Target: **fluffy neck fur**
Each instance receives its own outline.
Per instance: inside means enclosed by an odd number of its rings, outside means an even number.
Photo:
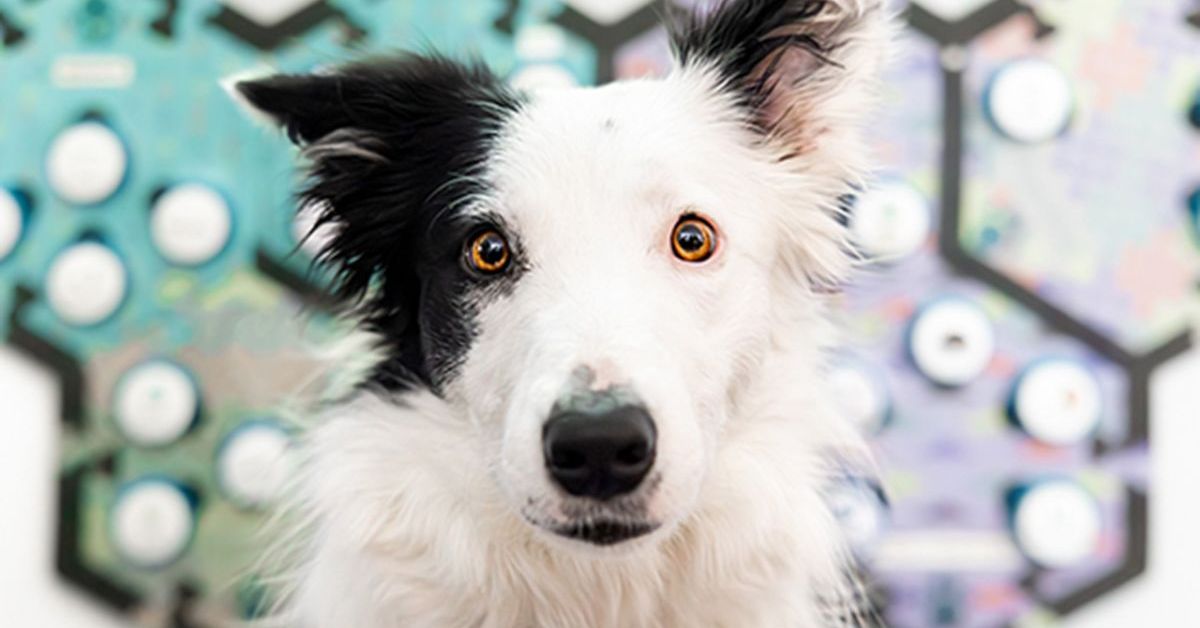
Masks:
[[[629,627],[652,626],[807,627],[857,619],[842,540],[820,495],[830,451],[858,456],[861,443],[833,413],[817,386],[796,383],[819,381],[820,343],[833,335],[821,312],[799,303],[775,333],[767,353],[748,370],[728,423],[692,515],[655,545],[615,552],[563,546],[564,541],[542,537],[504,504],[488,471],[482,464],[484,443],[468,420],[445,400],[421,390],[399,394],[363,392],[326,415],[308,434],[305,473],[296,493],[300,527],[279,544],[291,548],[291,590],[282,607],[281,625],[313,627]]]

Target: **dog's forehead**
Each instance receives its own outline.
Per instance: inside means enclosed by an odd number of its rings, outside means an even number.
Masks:
[[[649,79],[615,82],[603,86],[540,90],[532,93],[524,114],[512,129],[514,135],[548,139],[553,135],[569,133],[576,139],[596,141],[601,138],[618,137],[696,127],[717,120],[724,102],[716,91],[707,89],[700,81],[672,77],[664,79]]]
[[[547,90],[533,94],[524,109],[507,124],[496,149],[492,178],[509,211],[545,211],[549,204],[568,214],[606,204],[608,211],[616,211],[615,205],[654,205],[683,193],[704,194],[692,181],[714,182],[720,177],[715,164],[740,152],[745,143],[745,129],[732,101],[697,80],[671,79],[618,82],[601,87]]]

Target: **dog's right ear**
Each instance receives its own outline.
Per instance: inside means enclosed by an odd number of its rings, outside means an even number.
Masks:
[[[520,98],[483,66],[463,64],[436,56],[403,55],[364,61],[314,74],[286,74],[235,83],[233,95],[282,128],[293,142],[302,147],[308,162],[308,183],[301,193],[301,202],[319,211],[318,224],[331,224],[333,235],[319,258],[337,272],[339,293],[344,297],[365,298],[367,312],[397,312],[414,299],[413,254],[430,217],[442,215],[459,200],[480,192],[478,172],[489,155],[489,146],[508,117],[520,108]]]
[[[284,130],[302,149],[308,165],[308,181],[300,195],[301,204],[318,212],[317,226],[330,225],[330,235],[317,259],[335,272],[337,295],[356,305],[366,326],[388,338],[393,356],[390,369],[425,375],[419,315],[423,283],[419,259],[430,245],[428,234],[434,221],[453,218],[457,210],[486,194],[483,172],[503,124],[521,108],[522,99],[483,66],[462,64],[439,57],[404,55],[362,62],[311,75],[281,75],[236,83],[234,94]]]
[[[339,129],[350,125],[352,104],[362,101],[361,94],[356,94],[366,86],[355,77],[341,74],[280,75],[248,80],[238,80],[227,87],[232,97],[253,115],[268,121],[284,130],[292,141],[300,145],[307,145]]]

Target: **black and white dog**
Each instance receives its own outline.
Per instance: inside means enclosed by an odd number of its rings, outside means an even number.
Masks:
[[[844,617],[846,546],[821,495],[829,450],[862,447],[850,424],[835,414],[822,379],[822,361],[836,335],[827,315],[827,287],[853,265],[838,207],[865,173],[865,151],[857,127],[867,111],[889,30],[881,0],[730,0],[677,22],[672,29],[676,65],[668,77],[588,88],[516,92],[486,70],[427,55],[377,59],[314,75],[284,75],[236,84],[242,98],[283,127],[311,161],[310,184],[301,196],[334,230],[322,259],[339,273],[341,294],[360,301],[361,325],[377,349],[369,382],[310,431],[298,500],[306,518],[283,622],[309,627],[805,627]]]

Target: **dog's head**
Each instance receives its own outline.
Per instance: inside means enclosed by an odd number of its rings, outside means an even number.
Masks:
[[[517,93],[484,69],[434,57],[410,56],[369,61],[314,75],[283,75],[236,85],[242,96],[281,125],[306,151],[312,174],[303,198],[334,231],[322,259],[339,273],[342,294],[361,300],[365,324],[382,338],[388,359],[379,366],[376,382],[395,388],[426,386],[458,410],[474,428],[485,465],[515,513],[552,537],[607,546],[669,528],[688,515],[746,382],[775,343],[773,328],[796,318],[794,308],[816,309],[821,285],[837,278],[848,264],[838,204],[862,174],[864,151],[855,130],[880,61],[884,25],[880,0],[734,0],[677,22],[672,29],[675,69],[663,79],[622,82],[596,88]]]

